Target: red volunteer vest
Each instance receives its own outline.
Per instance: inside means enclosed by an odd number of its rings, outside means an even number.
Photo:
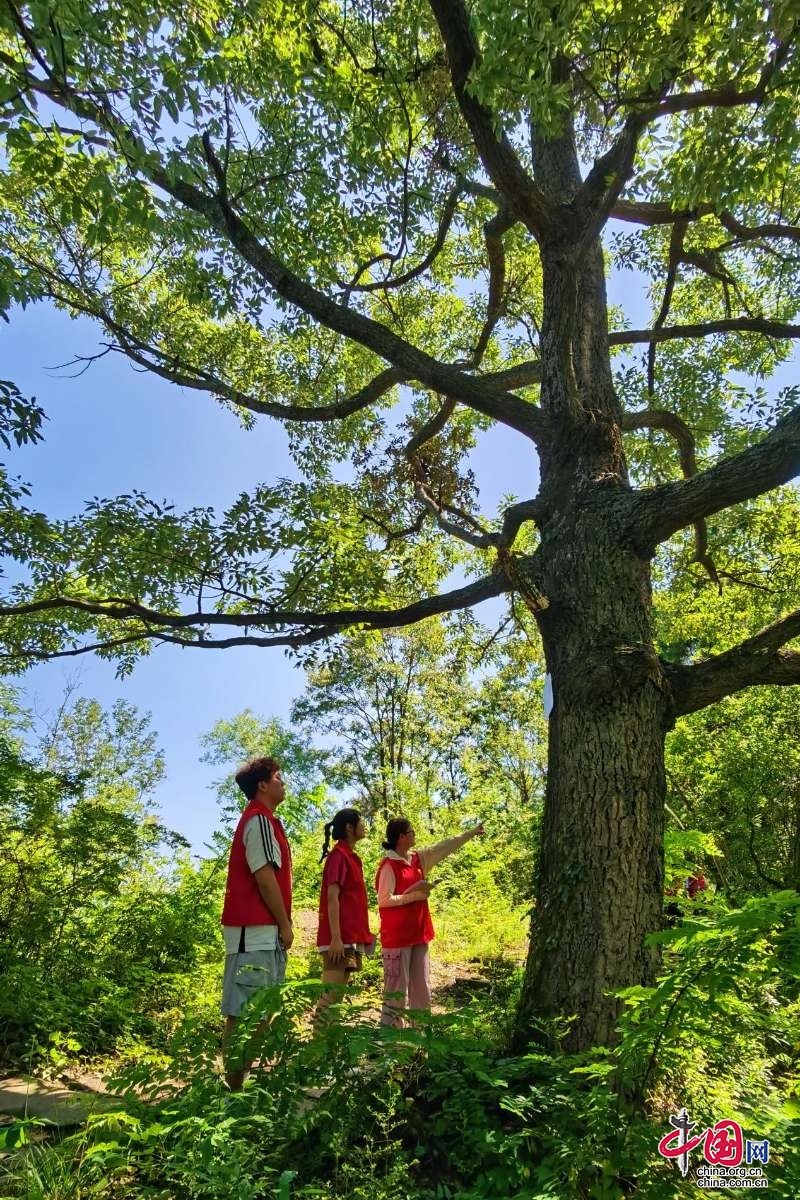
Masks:
[[[381,932],[381,942],[383,949],[395,949],[430,942],[435,936],[427,898],[403,906],[379,908]],[[413,852],[409,863],[397,859],[383,858],[377,868],[376,883],[385,864],[389,864],[395,876],[396,883],[394,893],[403,894],[424,877],[419,856]]]
[[[369,928],[369,910],[361,859],[350,847],[346,841],[337,841],[326,859],[323,872],[319,908],[319,921],[317,939],[317,946],[329,946],[331,942],[331,933],[327,899],[328,886],[337,864],[337,856],[345,860],[347,867],[346,875],[339,892],[340,928],[343,944],[371,944],[375,940]]]
[[[275,873],[287,913],[291,915],[292,880],[291,851],[281,822],[268,808],[254,801],[249,803],[242,814],[235,830],[229,858],[226,889],[221,924],[228,926],[277,925],[277,920],[261,897],[255,878],[248,865],[243,837],[244,827],[251,818],[257,815],[263,815],[269,820],[273,833],[281,851],[281,866]]]

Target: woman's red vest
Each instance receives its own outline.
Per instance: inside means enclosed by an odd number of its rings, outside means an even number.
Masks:
[[[248,865],[243,837],[245,825],[256,815],[263,815],[268,819],[281,852],[281,865],[275,873],[287,914],[291,916],[292,884],[291,851],[282,824],[271,810],[256,801],[252,801],[245,808],[236,827],[229,859],[226,889],[221,924],[230,926],[277,925],[277,920],[261,897],[256,880]]]
[[[427,898],[406,905],[379,908],[382,949],[395,949],[430,942],[435,936]],[[403,894],[424,877],[418,854],[413,853],[409,862],[393,858],[385,858],[379,863],[376,878],[376,890],[378,885],[378,879],[385,864],[389,864],[395,876],[394,894]]]
[[[338,859],[344,858],[347,869],[339,894],[340,924],[342,942],[347,945],[371,945],[375,939],[369,928],[369,910],[361,859],[343,839],[335,844],[326,860],[323,872],[319,908],[319,919],[317,945],[326,947],[331,945],[331,932],[327,899],[328,886],[332,876],[338,873]]]

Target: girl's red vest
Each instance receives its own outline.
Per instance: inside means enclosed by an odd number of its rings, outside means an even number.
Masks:
[[[255,878],[248,865],[243,837],[244,828],[248,821],[257,815],[262,815],[269,820],[273,833],[281,851],[281,866],[275,873],[287,913],[291,915],[292,883],[291,851],[282,824],[270,809],[253,800],[247,806],[241,816],[235,831],[229,859],[226,889],[221,924],[230,926],[277,925],[277,920],[261,897]]]
[[[427,898],[403,906],[379,908],[382,949],[395,949],[430,942],[435,936]],[[401,859],[385,858],[379,863],[376,878],[376,890],[378,885],[378,879],[385,864],[390,864],[396,880],[394,894],[403,894],[424,877],[418,854],[413,853],[410,862],[406,863]]]
[[[327,898],[329,879],[336,864],[336,856],[344,857],[347,867],[346,875],[339,894],[340,930],[343,943],[353,945],[370,945],[375,940],[369,928],[369,910],[361,859],[350,847],[346,841],[337,841],[327,858],[323,872],[319,907],[318,946],[331,946],[331,934]]]

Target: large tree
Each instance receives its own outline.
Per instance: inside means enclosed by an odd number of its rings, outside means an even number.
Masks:
[[[159,640],[205,649],[235,645],[307,647],[346,628],[389,629],[507,593],[535,611],[553,684],[546,811],[530,953],[518,1026],[524,1036],[532,1017],[574,1015],[566,1045],[579,1048],[613,1038],[617,988],[651,980],[656,965],[644,939],[661,921],[665,733],[674,719],[751,685],[800,683],[800,655],[786,647],[800,632],[800,612],[776,605],[767,625],[701,662],[659,655],[651,617],[651,564],[662,544],[693,529],[695,549],[682,552],[718,580],[707,519],[788,482],[800,466],[800,412],[793,392],[740,413],[741,372],[768,375],[800,333],[796,246],[800,240],[797,19],[792,4],[735,0],[601,4],[435,0],[307,0],[183,6],[105,0],[0,4],[4,158],[2,284],[9,301],[46,297],[105,328],[101,349],[234,408],[246,422],[265,416],[285,423],[303,480],[256,488],[219,518],[203,508],[180,516],[137,495],[94,504],[72,522],[48,523],[4,476],[5,551],[31,568],[2,605],[8,662],[99,649],[128,661]],[[539,491],[488,518],[477,513],[467,451],[490,422],[512,428],[540,461]],[[649,279],[653,318],[634,327],[605,303],[609,258]]]

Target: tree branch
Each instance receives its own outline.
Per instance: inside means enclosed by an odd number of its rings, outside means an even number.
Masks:
[[[470,74],[479,62],[479,54],[470,23],[468,11],[462,0],[429,0],[445,46],[452,83],[459,106],[486,172],[511,209],[535,236],[539,235],[555,218],[555,207],[540,190],[522,165],[506,133],[497,134],[495,116],[471,94],[469,83]]]
[[[714,211],[712,205],[702,204],[690,209],[676,210],[665,204],[640,201],[617,200],[609,214],[611,218],[625,222],[642,225],[647,227],[665,224],[671,224],[677,221],[694,221],[706,215],[713,215]]]
[[[640,137],[653,117],[652,95],[649,108],[631,102],[621,129],[608,152],[596,161],[575,198],[575,206],[579,213],[585,243],[598,234],[605,224],[633,170]],[[656,98],[660,102],[664,100],[682,68],[686,50],[686,11],[679,11],[677,20],[671,30],[665,30],[665,41],[672,63],[666,70]],[[702,23],[711,7],[707,0],[692,8],[690,24],[693,28]]]
[[[783,65],[791,50],[797,28],[794,24],[787,38],[774,47],[762,69],[757,82],[752,88],[739,91],[732,82],[713,89],[706,89],[669,96],[664,94],[671,87],[678,70],[677,63],[656,102],[633,97],[621,100],[622,104],[630,109],[620,133],[609,151],[595,162],[575,200],[576,207],[583,215],[582,223],[587,229],[586,238],[595,235],[615,209],[622,189],[632,173],[639,138],[647,125],[665,116],[707,108],[726,108],[759,104],[764,100],[770,83]]]
[[[506,276],[506,262],[502,236],[515,224],[515,220],[509,208],[504,204],[494,218],[486,223],[483,229],[489,267],[489,285],[486,318],[473,353],[472,361],[476,366],[481,362],[494,329],[504,310],[504,296]]]
[[[329,405],[280,404],[261,399],[234,387],[207,369],[186,361],[175,354],[143,341],[114,318],[108,308],[100,299],[95,303],[84,303],[71,293],[69,286],[61,287],[57,276],[43,265],[34,261],[35,268],[49,281],[46,295],[102,323],[117,339],[117,345],[108,344],[100,354],[92,356],[77,356],[74,362],[83,362],[80,375],[97,359],[113,350],[119,352],[144,369],[181,387],[193,390],[209,392],[233,405],[256,413],[288,421],[307,422],[328,422],[342,419],[373,404],[394,386],[412,381],[410,377],[396,368],[387,368],[349,397]]]
[[[731,81],[714,88],[672,95],[645,109],[641,114],[648,123],[664,116],[693,111],[704,108],[729,108],[762,103],[766,96],[769,84],[785,62],[792,48],[797,28],[796,23],[790,31],[788,37],[776,45],[763,67],[757,82],[752,88],[739,91]]]
[[[667,205],[644,202],[620,200],[613,207],[610,216],[615,219],[648,227],[684,221],[691,222],[711,215],[741,242],[763,239],[784,239],[800,244],[800,227],[779,222],[766,222],[755,226],[745,225],[728,210],[716,211],[711,204],[701,204],[692,209],[674,210]]]
[[[695,438],[688,426],[678,415],[666,410],[648,410],[623,414],[621,426],[622,430],[636,430],[644,428],[661,429],[670,434],[678,444],[680,463],[684,478],[693,478],[697,473]],[[720,578],[715,565],[708,552],[708,535],[705,520],[701,518],[694,523],[695,545],[695,552],[693,560],[703,566],[714,583],[721,589]]]
[[[493,535],[468,513],[451,505],[437,501],[431,489],[424,463],[418,453],[423,446],[441,432],[455,409],[456,401],[450,397],[431,418],[412,436],[402,452],[413,474],[415,497],[432,516],[443,531],[476,548],[488,548],[492,543],[491,539]],[[455,517],[456,521],[449,519]]]
[[[759,317],[737,317],[702,323],[684,324],[644,330],[618,330],[608,334],[608,346],[623,346],[684,339],[691,340],[732,333],[747,332],[781,340],[800,338],[800,325]],[[478,377],[491,386],[513,388],[533,385],[541,382],[542,366],[540,360],[530,360]],[[537,417],[542,422],[541,437],[546,435],[545,417],[540,409],[536,408]]]
[[[535,441],[541,429],[537,408],[511,393],[488,390],[485,384],[465,372],[442,363],[406,341],[387,326],[330,298],[295,274],[262,244],[220,191],[209,193],[173,173],[106,104],[81,95],[66,81],[52,77],[46,81],[38,79],[6,53],[0,51],[0,60],[16,72],[26,90],[46,96],[53,102],[110,133],[130,167],[183,206],[201,216],[235,248],[241,256],[278,295],[336,333],[367,347],[399,370],[441,394],[450,395],[475,410],[513,428]]]
[[[386,368],[350,397],[329,405],[315,405],[281,404],[262,400],[231,386],[208,371],[190,364],[183,364],[176,358],[150,346],[137,349],[138,339],[132,339],[129,333],[118,328],[112,330],[116,333],[121,353],[148,371],[181,387],[212,393],[234,405],[258,414],[292,422],[329,422],[343,419],[372,405],[395,386],[412,381],[404,372],[394,367]],[[160,355],[160,361],[147,355]],[[111,327],[105,318],[99,318]]]
[[[538,360],[530,360],[519,364],[483,375],[478,377],[495,386],[514,388],[534,385],[540,383],[542,378],[542,363]],[[543,418],[541,410],[537,410]]]
[[[788,482],[800,472],[800,407],[795,407],[757,444],[690,478],[633,493],[628,531],[635,544],[646,554],[678,530],[733,505],[760,495]]]
[[[46,651],[31,647],[23,647],[12,652],[0,651],[0,661],[15,663],[22,661],[47,661],[64,658],[78,657],[87,654],[113,650],[124,645],[134,646],[153,641],[159,644],[170,644],[185,648],[226,649],[243,646],[256,647],[279,647],[298,649],[335,635],[339,630],[333,628],[326,630],[320,630],[269,637],[246,635],[223,638],[213,638],[202,636],[195,639],[184,638],[159,631],[142,630],[129,637],[83,644],[74,648],[55,651]]]
[[[446,533],[475,548],[488,548],[492,543],[492,533],[482,527],[470,516],[457,509],[459,522],[450,519],[447,514],[454,511],[451,507],[438,504],[424,478],[418,477],[415,480],[415,496],[424,507],[435,519],[439,527]],[[476,529],[471,529],[469,525],[474,525]]]
[[[581,221],[583,242],[587,243],[600,232],[617,202],[619,195],[632,174],[639,138],[647,123],[643,114],[635,113],[627,117],[622,131],[614,144],[608,152],[596,160],[575,198],[574,205],[581,215]]]
[[[121,622],[140,621],[145,627],[136,635],[142,638],[166,637],[165,630],[203,631],[212,627],[252,628],[257,629],[290,626],[303,627],[308,635],[318,633],[320,637],[330,636],[345,628],[360,626],[366,629],[381,629],[405,626],[430,616],[471,606],[510,590],[503,572],[497,571],[468,585],[394,609],[348,609],[324,611],[288,611],[268,606],[248,612],[210,612],[168,613],[153,609],[139,601],[122,597],[109,597],[98,600],[88,600],[65,596],[58,596],[11,605],[0,605],[0,622],[38,614],[76,612]],[[242,639],[213,643],[219,645],[259,644],[292,645],[291,641],[254,641],[249,634]],[[212,644],[212,639],[203,636],[200,640],[179,642],[191,646]]]
[[[661,342],[670,340],[702,338],[728,333],[749,332],[779,339],[800,338],[800,325],[759,317],[737,317],[708,322],[668,326],[657,329],[615,331],[609,335],[609,345],[626,345],[640,343]]]
[[[284,299],[300,308],[330,329],[365,346],[435,391],[450,396],[484,414],[519,431],[535,441],[540,429],[536,408],[509,392],[492,394],[478,379],[438,361],[404,340],[387,327],[376,321],[335,302],[292,273],[259,242],[241,218],[218,200],[211,201],[199,189],[180,180],[159,179],[155,170],[151,177],[188,207],[204,215],[225,234],[242,256]]]
[[[634,431],[642,429],[659,429],[669,433],[678,445],[680,462],[684,477],[689,478],[697,474],[695,439],[688,425],[677,415],[667,410],[653,409],[624,413],[620,427],[625,431]]]
[[[778,222],[769,222],[754,226],[747,226],[738,221],[729,211],[723,211],[718,214],[718,219],[725,228],[743,242],[759,239],[768,238],[786,239],[796,243],[800,243],[800,227],[785,224]]]
[[[456,401],[449,397],[434,415],[418,429],[406,445],[403,451],[405,458],[410,462],[414,459],[419,449],[441,432],[455,409]]]
[[[768,626],[730,650],[690,666],[662,664],[673,693],[672,711],[676,717],[696,711],[750,686],[768,684],[783,686],[800,685],[800,653],[785,649],[786,643],[800,636],[800,608]]]
[[[431,492],[424,467],[417,453],[419,449],[441,431],[454,410],[455,401],[449,399],[413,436],[405,447],[403,452],[414,474],[415,494],[426,510],[433,515],[439,525],[444,531],[474,547],[482,549],[495,548],[501,552],[509,551],[523,523],[541,518],[542,510],[538,502],[534,499],[513,504],[505,510],[501,530],[497,532],[487,530],[471,515],[450,505],[438,503]],[[449,518],[456,517],[459,525]]]
[[[496,544],[499,550],[510,550],[522,525],[529,521],[538,521],[544,518],[544,512],[540,502],[534,499],[513,503],[505,510],[500,534],[496,536]]]
[[[433,246],[416,267],[409,269],[397,276],[362,284],[357,282],[370,264],[366,264],[357,271],[353,281],[343,289],[348,298],[353,292],[366,292],[383,291],[401,286],[422,275],[434,262],[443,248],[457,209],[458,201],[463,192],[463,188],[458,183],[453,189],[447,199],[444,207]]]
[[[684,220],[674,224],[671,232],[667,274],[661,308],[654,324],[654,332],[664,327],[670,308],[688,225]],[[657,342],[654,340],[649,343],[647,374],[649,399],[653,401],[655,389],[655,371]]]

